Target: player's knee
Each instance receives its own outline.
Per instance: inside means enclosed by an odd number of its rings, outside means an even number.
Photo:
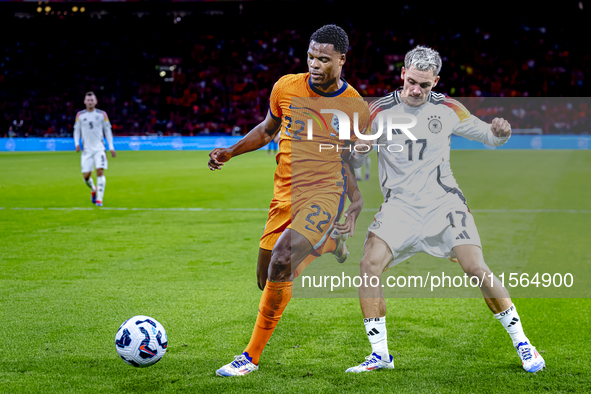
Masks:
[[[364,257],[361,261],[360,265],[360,269],[362,276],[363,274],[374,275],[380,275],[383,269],[380,266],[379,262],[373,260],[367,257]]]
[[[268,279],[274,281],[287,281],[291,274],[291,259],[289,254],[282,251],[278,252],[274,251],[272,256],[271,261],[269,266]]]
[[[464,270],[467,275],[471,277],[474,276],[481,278],[485,275],[488,275],[489,272],[488,268],[484,262],[485,261],[474,261],[469,264],[463,265]]]

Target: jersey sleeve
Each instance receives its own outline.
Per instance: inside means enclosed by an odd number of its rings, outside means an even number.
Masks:
[[[470,140],[475,140],[490,146],[500,146],[508,141],[509,137],[497,137],[492,133],[491,124],[485,122],[471,114],[464,106],[457,101],[450,99],[446,105],[455,111],[459,121],[455,126],[452,133],[461,136]]]
[[[79,119],[80,113],[77,113],[75,120],[73,136],[74,138],[75,146],[79,146],[80,145],[81,129],[81,125]]]
[[[104,117],[103,128],[103,132],[108,143],[109,149],[110,150],[114,150],[113,140],[112,129],[109,119],[106,113],[107,112],[102,111],[102,113]]]
[[[282,116],[281,101],[283,97],[283,89],[285,80],[285,76],[277,81],[273,87],[270,98],[270,102],[269,109],[271,116],[276,120],[281,120]]]

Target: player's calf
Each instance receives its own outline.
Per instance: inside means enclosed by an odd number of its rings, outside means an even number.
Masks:
[[[459,263],[466,274],[471,277],[477,277],[481,287],[481,291],[494,313],[507,308],[510,306],[510,297],[506,288],[504,288],[499,280],[492,272],[485,262],[483,257],[481,248],[476,245],[457,245],[453,249]],[[496,305],[494,308],[492,304]]]

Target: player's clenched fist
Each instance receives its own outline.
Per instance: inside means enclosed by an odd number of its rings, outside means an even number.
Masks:
[[[511,127],[508,121],[507,121],[502,118],[495,118],[492,122],[491,129],[494,136],[499,137],[509,137],[511,134]]]
[[[223,163],[230,160],[232,156],[231,152],[227,149],[223,148],[217,148],[211,151],[209,155],[210,159],[208,163],[210,170],[214,170],[219,169],[225,164]]]

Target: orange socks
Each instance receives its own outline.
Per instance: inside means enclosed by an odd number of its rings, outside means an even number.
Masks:
[[[245,350],[244,353],[254,364],[258,365],[261,354],[279,321],[285,308],[291,299],[292,293],[293,282],[269,282],[268,279],[260,301],[258,315],[250,341]]]
[[[250,341],[245,350],[244,353],[254,364],[258,365],[261,354],[271,336],[292,296],[293,282],[271,282],[267,280],[261,299],[257,318]],[[336,251],[337,244],[332,238],[328,237],[327,241],[319,248],[311,253],[298,267],[295,272],[294,276],[297,277],[311,262],[322,254]]]

